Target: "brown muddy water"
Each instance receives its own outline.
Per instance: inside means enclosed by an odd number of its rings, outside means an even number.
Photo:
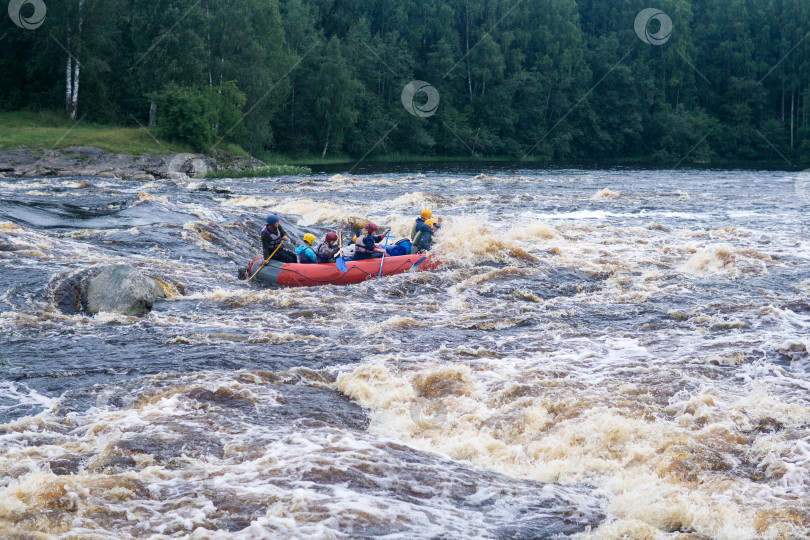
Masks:
[[[403,167],[275,179],[179,180],[144,184],[97,178],[0,178],[0,538],[477,538],[686,539],[805,538],[810,536],[810,190],[803,174],[759,171],[536,170],[507,166],[408,165]],[[268,211],[279,212],[289,232],[322,234],[353,218],[371,219],[403,236],[423,206],[445,217],[434,251],[446,264],[435,271],[408,273],[344,288],[272,289],[236,280],[236,268],[261,252],[257,234]],[[83,274],[122,261],[164,280],[169,297],[144,318],[82,313],[70,293]]]

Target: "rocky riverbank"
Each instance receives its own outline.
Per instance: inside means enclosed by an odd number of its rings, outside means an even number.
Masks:
[[[222,153],[216,153],[212,156],[197,154],[141,155],[113,154],[94,147],[69,147],[61,149],[42,151],[34,151],[27,149],[20,149],[0,151],[0,177],[7,176],[39,177],[44,176],[78,176],[111,177],[128,180],[141,180],[146,181],[161,178],[172,178],[178,176],[204,177],[207,172],[225,170],[243,170],[251,168],[262,167],[264,163],[254,158]]]

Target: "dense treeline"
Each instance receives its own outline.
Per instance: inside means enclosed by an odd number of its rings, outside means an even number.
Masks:
[[[204,149],[224,140],[237,142],[255,154],[265,151],[359,156],[389,152],[438,155],[499,155],[559,161],[650,157],[661,163],[760,159],[810,161],[810,131],[807,100],[810,94],[810,3],[805,0],[656,0],[653,7],[648,0],[351,0],[67,0],[47,2],[47,17],[39,28],[25,30],[3,16],[0,30],[0,109],[9,110],[38,108],[62,110],[74,119],[134,125],[154,122],[166,137],[184,139]],[[434,115],[424,118],[408,113],[399,99],[403,88],[412,80],[428,81],[439,91],[440,103]],[[649,7],[659,8],[672,20],[673,31],[663,44],[644,43],[633,27],[638,12]],[[654,35],[663,35],[656,18],[646,28]]]

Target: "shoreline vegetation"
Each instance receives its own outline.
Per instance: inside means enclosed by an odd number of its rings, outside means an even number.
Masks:
[[[201,158],[203,154],[194,154],[192,147],[159,139],[149,129],[79,122],[74,124],[53,112],[1,112],[0,117],[0,173],[18,174],[8,157],[15,151],[29,150],[30,155],[42,160],[41,174],[58,176],[60,167],[50,167],[46,161],[48,156],[58,159],[72,158],[80,165],[89,161],[89,157],[79,149],[97,149],[110,156],[132,155],[131,167],[140,167],[141,172],[157,177],[161,176],[153,160],[143,160],[144,156],[163,156],[168,175],[168,163],[172,155],[187,154]],[[337,168],[342,165],[353,165],[360,162],[354,156],[334,156],[325,158],[315,155],[290,155],[274,153],[260,153],[257,161],[237,144],[229,143],[220,150],[206,153],[206,170],[198,176],[205,178],[233,178],[282,176],[312,173],[312,167]],[[557,162],[540,159],[521,159],[509,156],[458,155],[454,156],[423,155],[392,152],[368,157],[361,162],[375,164],[440,163],[525,164],[529,167],[579,168],[630,167],[670,169],[679,164],[665,162],[653,156],[582,161],[569,161]],[[682,168],[758,169],[803,170],[808,164],[794,163],[790,165],[782,160],[762,160],[738,161],[716,159],[680,164]],[[114,175],[135,178],[137,174],[120,174],[114,166],[106,170],[102,168],[87,175],[94,176]],[[27,177],[36,172],[32,170],[22,173]]]
[[[97,142],[73,143],[121,151],[115,140],[139,150],[162,148],[212,154],[213,150],[238,155],[241,151],[269,163],[326,165],[330,163],[493,160],[544,164],[595,163],[637,164],[666,168],[736,165],[794,168],[794,163],[810,164],[810,3],[805,0],[766,1],[748,0],[668,0],[651,7],[640,0],[617,2],[586,0],[463,2],[459,0],[339,2],[320,0],[284,0],[125,2],[121,0],[75,1],[48,4],[47,15],[30,28],[11,17],[0,17],[0,111],[45,111],[71,119],[68,138],[82,135]],[[91,126],[129,126],[107,142],[86,131]],[[31,1],[19,16],[30,17]],[[8,5],[22,10],[22,0]]]

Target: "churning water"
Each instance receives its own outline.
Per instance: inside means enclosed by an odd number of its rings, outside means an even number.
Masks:
[[[486,165],[476,170],[414,165],[402,170],[266,179],[137,183],[97,178],[0,178],[0,537],[114,538],[136,537],[463,538],[802,538],[810,535],[810,201],[793,173],[737,171],[535,170]],[[257,234],[268,211],[280,212],[289,233],[323,233],[355,218],[370,219],[402,236],[423,206],[445,217],[433,252],[447,264],[432,272],[413,272],[342,288],[270,289],[236,280],[236,268],[261,252]],[[77,285],[92,269],[125,261],[162,280],[168,297],[143,319],[105,314],[90,317],[80,310]]]

